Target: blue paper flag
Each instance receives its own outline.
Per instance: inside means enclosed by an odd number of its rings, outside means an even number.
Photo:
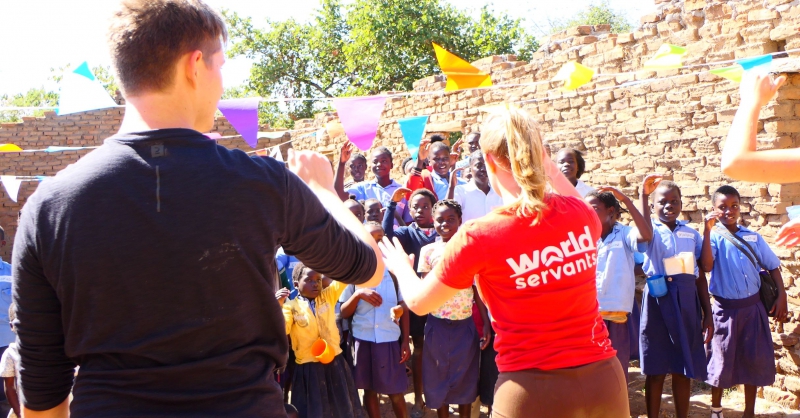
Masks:
[[[428,116],[419,116],[417,117],[412,117],[398,120],[401,131],[412,158],[416,159],[418,154],[420,143],[425,131],[428,120]]]
[[[80,66],[74,70],[74,73],[77,74],[81,75],[93,81],[96,79],[89,67],[87,62],[84,61]]]
[[[54,146],[50,146],[45,149],[45,152],[51,153],[52,152],[59,152],[66,151],[81,150],[85,148],[86,147],[68,147]]]
[[[736,62],[742,66],[745,71],[749,70],[755,67],[771,63],[773,59],[773,55],[764,55],[760,56],[747,58],[736,60]]]
[[[36,176],[37,179],[41,182],[42,182],[48,179],[50,177],[46,176]]]

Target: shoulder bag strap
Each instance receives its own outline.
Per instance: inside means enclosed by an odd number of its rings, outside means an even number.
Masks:
[[[754,257],[751,246],[747,245],[748,249],[746,249],[742,243],[747,244],[747,242],[743,240],[739,237],[724,228],[716,227],[715,231],[728,241],[739,249],[751,262],[758,271],[761,263]]]
[[[755,250],[750,244],[750,243],[745,240],[737,235],[733,234],[731,234],[732,236],[747,247],[753,256],[757,263],[758,267],[765,271],[769,271],[763,264],[759,258],[758,254]]]

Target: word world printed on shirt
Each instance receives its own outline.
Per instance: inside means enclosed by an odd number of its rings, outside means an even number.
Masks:
[[[520,254],[518,263],[514,258],[507,258],[507,262],[514,272],[509,278],[515,279],[516,289],[522,289],[547,285],[549,281],[558,280],[566,276],[571,276],[596,266],[597,262],[596,246],[592,239],[588,226],[584,226],[584,233],[576,238],[575,233],[571,231],[567,234],[567,239],[561,242],[560,247],[549,246],[541,250],[536,250],[531,254]]]

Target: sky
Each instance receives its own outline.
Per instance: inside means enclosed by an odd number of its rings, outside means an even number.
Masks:
[[[87,60],[91,67],[111,65],[104,41],[108,18],[118,2],[112,0],[66,0],[11,1],[1,0],[3,4],[0,16],[0,37],[3,41],[3,56],[0,60],[0,95],[20,93],[36,87],[55,88],[49,79],[52,69],[70,64],[74,67]],[[538,36],[548,28],[548,19],[566,19],[599,0],[573,0],[558,2],[546,0],[446,0],[463,9],[478,10],[485,4],[492,4],[495,11],[504,11],[515,17],[525,18],[525,24]],[[292,18],[303,21],[313,17],[320,4],[320,0],[205,0],[216,9],[225,8],[251,18],[256,26],[263,26],[264,19],[281,20]],[[654,2],[650,0],[609,0],[610,7],[627,15],[629,20],[636,26],[640,17],[654,10]],[[250,62],[243,58],[229,60],[222,69],[225,87],[242,85],[249,75]]]

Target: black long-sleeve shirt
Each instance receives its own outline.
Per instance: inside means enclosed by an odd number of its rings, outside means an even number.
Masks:
[[[80,365],[71,406],[72,416],[202,416],[285,417],[281,391],[272,377],[273,370],[284,365],[289,355],[283,316],[276,299],[275,254],[278,245],[313,269],[335,279],[358,284],[371,278],[377,263],[372,249],[335,221],[308,187],[279,162],[224,148],[191,129],[168,129],[110,137],[104,145],[40,186],[24,207],[13,250],[14,299],[18,309],[16,324],[21,362],[21,389],[24,405],[35,410],[47,410],[60,404],[72,390],[74,365]]]
[[[390,239],[397,237],[401,244],[404,250],[408,254],[414,254],[414,271],[417,270],[421,248],[436,241],[438,234],[434,231],[429,235],[420,229],[416,223],[394,229],[393,224],[396,208],[396,202],[391,202],[384,214],[384,218],[382,224],[386,236]]]

